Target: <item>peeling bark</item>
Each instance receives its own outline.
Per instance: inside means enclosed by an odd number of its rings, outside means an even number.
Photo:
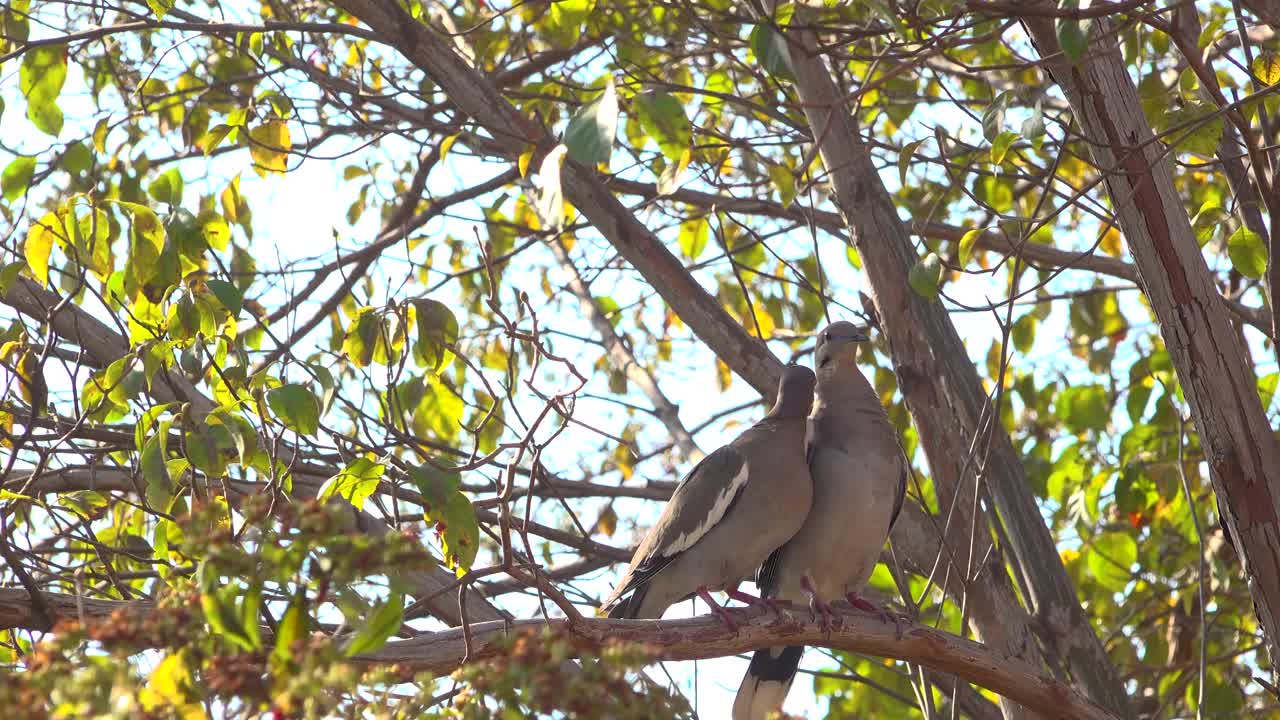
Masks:
[[[1141,112],[1136,88],[1128,75],[1109,20],[1097,19],[1092,26],[1089,51],[1080,66],[1074,67],[1061,58],[1053,22],[1038,18],[1023,19],[1055,79],[1062,85],[1105,183],[1187,400],[1210,467],[1212,479],[1226,523],[1234,536],[1273,660],[1276,656],[1276,614],[1280,607],[1280,449],[1260,403],[1255,377],[1214,285],[1214,281],[1195,239],[1184,202],[1174,186],[1170,159]]]

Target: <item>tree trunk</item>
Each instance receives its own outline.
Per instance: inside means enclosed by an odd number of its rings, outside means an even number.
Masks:
[[[1094,19],[1084,60],[1074,67],[1061,55],[1052,18],[1022,18],[1055,80],[1062,85],[1108,191],[1187,400],[1203,446],[1224,521],[1233,534],[1273,661],[1276,657],[1276,615],[1280,602],[1280,450],[1261,405],[1253,371],[1246,361],[1238,335],[1233,330],[1191,228],[1185,205],[1174,186],[1170,159],[1163,145],[1156,143],[1115,40],[1113,24],[1105,18]]]
[[[975,369],[944,308],[913,293],[907,275],[919,258],[859,135],[851,111],[817,51],[816,38],[809,32],[791,34],[797,90],[833,186],[836,201],[848,224],[876,296],[876,307],[891,346],[900,388],[916,422],[940,498],[942,512],[964,528],[982,528],[982,511],[975,501],[972,481],[985,481],[1005,523],[1025,595],[1036,616],[1047,624],[1070,672],[1092,699],[1125,716],[1128,703],[1119,677],[1084,614],[1008,435],[1000,427]],[[1040,662],[1040,654],[1028,626],[1018,626],[1001,607],[1016,600],[1001,560],[992,560],[978,582],[988,594],[990,617],[974,612],[984,640],[1030,662]],[[1006,715],[1017,716],[1020,711],[1006,706]]]

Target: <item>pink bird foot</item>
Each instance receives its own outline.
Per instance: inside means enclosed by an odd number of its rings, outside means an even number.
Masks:
[[[711,612],[719,618],[731,632],[738,633],[738,623],[734,620],[732,612],[715,601],[709,593],[706,587],[698,587],[695,594],[709,606]]]
[[[808,576],[801,576],[801,590],[808,598],[811,617],[815,622],[820,614],[822,627],[825,634],[829,635],[834,625],[835,612],[831,605],[819,598]]]
[[[851,606],[864,612],[874,615],[883,622],[894,624],[896,639],[901,640],[903,636],[903,623],[914,623],[914,619],[891,611],[868,600],[853,592],[849,592],[845,596]]]
[[[732,599],[736,600],[750,606],[765,607],[777,614],[782,613],[782,608],[780,604],[776,599],[756,596],[740,591],[736,587],[725,590],[726,595]]]

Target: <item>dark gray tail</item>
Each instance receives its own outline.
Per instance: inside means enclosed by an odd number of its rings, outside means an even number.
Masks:
[[[635,619],[639,618],[640,609],[648,589],[647,585],[641,585],[630,594],[618,599],[607,611],[609,618],[618,619]]]
[[[734,702],[731,720],[764,720],[772,713],[780,711],[799,666],[804,650],[804,646],[789,646],[778,648],[766,648],[755,651]]]

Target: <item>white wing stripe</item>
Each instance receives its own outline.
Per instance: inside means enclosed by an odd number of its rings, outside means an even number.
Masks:
[[[748,463],[744,461],[739,471],[730,481],[716,498],[712,506],[703,521],[689,532],[680,534],[669,544],[660,550],[660,554],[664,556],[670,556],[684,551],[691,547],[704,537],[707,533],[720,522],[732,502],[748,479]]]

